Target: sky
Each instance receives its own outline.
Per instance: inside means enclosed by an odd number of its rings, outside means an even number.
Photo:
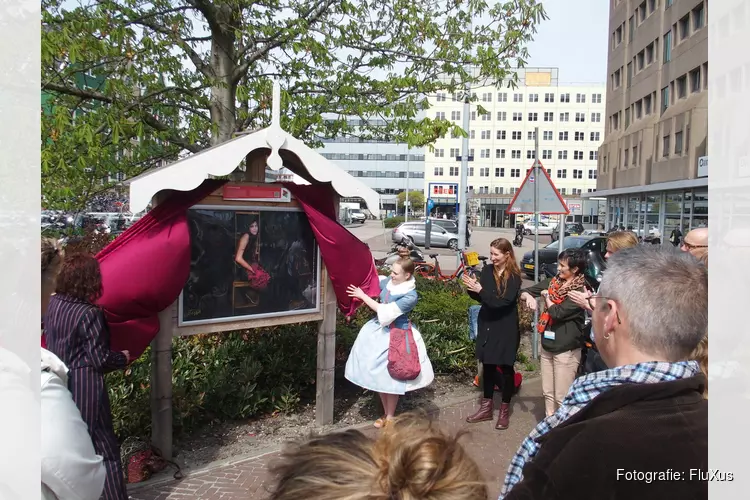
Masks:
[[[543,4],[549,19],[540,24],[535,39],[528,47],[530,55],[527,67],[559,67],[559,83],[605,83],[607,79],[606,71],[608,43],[609,0],[544,0]]]

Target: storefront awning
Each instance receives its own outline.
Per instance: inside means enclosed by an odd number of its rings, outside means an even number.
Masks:
[[[643,186],[632,186],[607,190],[598,190],[594,192],[581,194],[582,199],[631,194],[638,193],[664,191],[695,188],[708,186],[708,177],[700,178],[675,181],[659,183]]]

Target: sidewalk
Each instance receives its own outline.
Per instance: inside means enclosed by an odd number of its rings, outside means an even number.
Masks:
[[[541,377],[525,381],[518,396],[514,398],[510,429],[503,431],[494,431],[494,422],[485,422],[471,426],[464,419],[475,410],[476,398],[459,402],[435,411],[432,415],[444,430],[452,434],[465,429],[472,433],[463,438],[463,444],[480,467],[487,481],[491,498],[497,498],[510,460],[523,440],[544,414],[544,406],[541,394]],[[269,490],[273,485],[268,468],[279,455],[278,449],[255,457],[238,457],[236,461],[213,464],[189,473],[182,481],[162,481],[151,484],[135,485],[130,488],[131,500],[144,500],[180,499],[185,500],[238,500],[267,498]],[[369,426],[362,428],[366,434],[375,436],[377,430]],[[496,394],[496,403],[499,404],[499,394]]]

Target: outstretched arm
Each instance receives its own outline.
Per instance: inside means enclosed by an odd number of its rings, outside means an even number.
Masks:
[[[252,268],[249,263],[244,260],[244,253],[247,246],[249,242],[249,235],[245,234],[240,238],[238,245],[237,251],[235,257],[235,262],[251,273],[254,272]]]
[[[350,285],[347,289],[348,295],[352,298],[356,298],[362,301],[372,310],[377,313],[379,308],[381,304],[376,301],[365,294],[360,288],[353,285]]]

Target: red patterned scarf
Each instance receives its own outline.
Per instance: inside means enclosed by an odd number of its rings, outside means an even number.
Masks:
[[[561,304],[565,299],[570,291],[583,287],[585,284],[585,279],[583,275],[579,275],[568,281],[563,280],[558,275],[551,279],[548,289],[548,293],[551,300],[555,305]],[[537,326],[538,332],[543,334],[552,323],[552,319],[545,305],[544,310],[540,316]]]

